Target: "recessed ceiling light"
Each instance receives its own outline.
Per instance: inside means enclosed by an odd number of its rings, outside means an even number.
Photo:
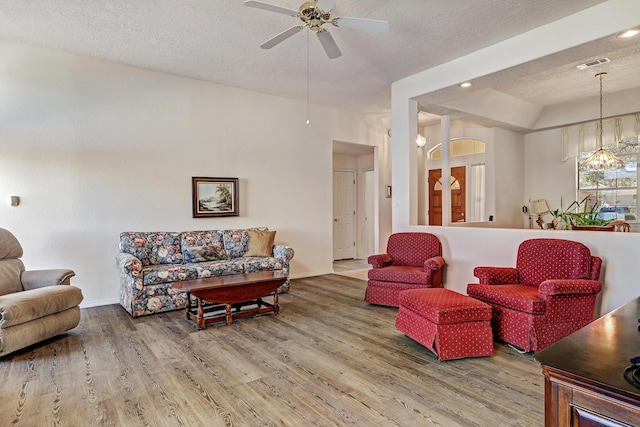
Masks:
[[[471,82],[465,82],[461,84],[460,83],[460,87],[467,88],[473,85],[472,84]]]
[[[640,33],[640,29],[635,28],[626,31],[622,33],[617,36],[619,38],[629,38],[637,35]]]

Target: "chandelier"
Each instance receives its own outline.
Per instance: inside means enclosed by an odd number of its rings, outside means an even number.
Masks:
[[[625,167],[625,163],[612,153],[602,147],[603,141],[603,101],[602,78],[608,73],[605,72],[594,75],[598,77],[600,82],[600,106],[599,133],[597,143],[597,150],[588,158],[582,163],[581,168],[586,171],[590,171],[594,172],[601,171],[610,171],[622,169]]]

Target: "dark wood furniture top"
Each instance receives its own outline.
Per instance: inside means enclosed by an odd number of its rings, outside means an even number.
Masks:
[[[186,317],[196,323],[199,330],[210,324],[222,322],[229,324],[236,319],[251,317],[267,313],[277,314],[279,310],[277,289],[286,282],[288,275],[281,271],[261,271],[257,272],[174,282],[171,286],[176,289],[189,293],[196,297],[197,304],[194,308],[191,303],[191,297],[188,298],[189,304],[186,309]],[[273,303],[266,302],[262,297],[273,295]],[[243,308],[250,305],[249,309]]]
[[[626,425],[606,423],[616,420],[633,425],[640,425],[640,389],[626,381],[623,374],[626,367],[630,365],[630,359],[640,355],[640,333],[638,329],[640,314],[640,297],[622,306],[536,354],[535,358],[542,364],[545,377],[545,422],[546,426],[565,425]]]
[[[199,291],[217,288],[231,287],[241,285],[270,281],[274,279],[287,278],[286,272],[278,271],[262,271],[258,272],[229,275],[175,282],[172,285],[173,288],[188,292]]]

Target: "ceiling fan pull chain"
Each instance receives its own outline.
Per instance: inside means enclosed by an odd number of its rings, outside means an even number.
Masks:
[[[309,40],[310,36],[309,33],[310,31],[308,27],[307,29],[307,116],[306,125],[310,124],[310,69],[310,63],[309,44]]]

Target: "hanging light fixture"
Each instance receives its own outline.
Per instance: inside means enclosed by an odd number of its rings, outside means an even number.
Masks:
[[[608,73],[605,72],[594,75],[600,79],[600,113],[597,144],[597,150],[587,159],[582,163],[581,167],[583,170],[596,172],[597,171],[610,171],[622,169],[626,166],[623,161],[609,151],[603,148],[603,101],[602,78]]]
[[[426,138],[423,135],[419,134],[418,135],[416,139],[416,143],[419,148],[421,148],[425,146],[427,141],[426,142]]]

